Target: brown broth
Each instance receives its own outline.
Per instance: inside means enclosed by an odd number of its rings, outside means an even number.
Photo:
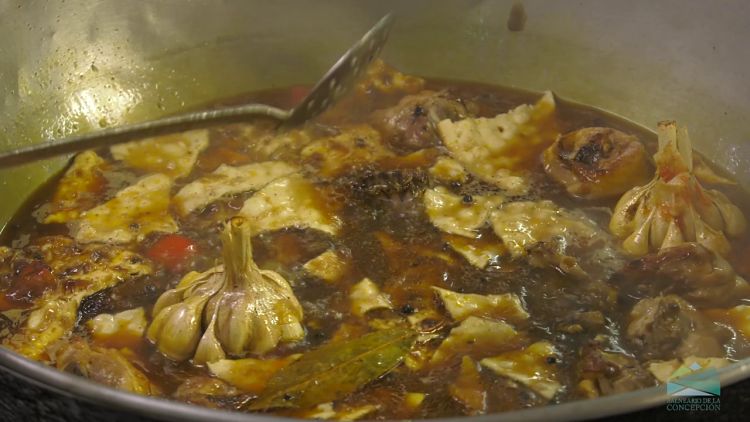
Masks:
[[[394,310],[372,314],[368,319],[399,317],[435,305],[431,285],[476,294],[515,293],[522,299],[532,318],[520,327],[532,341],[549,340],[560,350],[561,360],[557,363],[563,388],[550,403],[557,403],[583,398],[575,388],[581,347],[598,335],[612,335],[616,347],[629,348],[620,338],[626,314],[633,304],[623,303],[615,310],[603,306],[596,292],[552,269],[531,267],[503,257],[483,271],[474,267],[446,247],[444,235],[427,220],[417,197],[408,193],[384,198],[341,198],[336,183],[320,184],[333,200],[328,205],[335,208],[345,225],[337,238],[310,231],[290,230],[260,234],[255,240],[255,258],[261,267],[274,269],[292,281],[295,293],[303,305],[307,332],[304,342],[281,346],[268,356],[281,356],[314,348],[342,333],[342,325],[355,334],[370,330],[364,320],[350,315],[347,291],[365,276],[377,281],[393,302]],[[396,419],[463,415],[472,413],[450,397],[449,385],[458,373],[460,360],[453,360],[446,365],[415,373],[402,366],[336,403],[353,406],[375,403],[381,407],[367,417]],[[533,103],[540,94],[483,84],[429,79],[425,89],[450,91],[453,96],[479,104],[479,116],[494,116],[521,104]],[[177,273],[161,269],[148,279],[160,291],[175,284],[187,270],[205,271],[220,259],[218,228],[201,220],[205,213],[196,213],[180,220],[180,232],[195,240],[202,252]],[[209,375],[207,370],[187,363],[174,363],[163,357],[143,338],[126,340],[139,364],[168,397],[189,376]],[[562,133],[590,126],[611,127],[639,137],[653,153],[656,139],[654,132],[595,108],[558,101],[558,116]],[[28,236],[67,235],[65,225],[40,225],[34,217],[50,196],[59,179],[53,179],[34,194],[2,232],[2,244],[8,245]],[[212,142],[187,180],[192,180],[213,170],[220,162],[236,165],[254,161],[238,131],[231,127],[212,130]],[[487,391],[487,413],[492,413],[545,404],[546,400],[485,369],[480,375]],[[333,245],[350,255],[353,263],[338,284],[328,284],[308,275],[300,269],[301,265]],[[342,122],[366,122],[373,109],[394,105],[399,97],[371,95],[364,107],[352,107],[351,101],[322,115],[315,124],[324,126]],[[544,177],[540,161],[531,168],[539,175],[541,186],[531,199],[549,199],[566,208],[613,207],[615,200],[581,202],[568,196],[562,188]],[[291,106],[300,87],[255,92],[220,104],[260,101],[282,107]],[[586,311],[603,311],[607,321],[602,326],[576,333],[560,331],[559,327],[570,322],[570,315]],[[735,242],[731,262],[741,276],[750,277],[750,237]],[[206,214],[229,215],[249,195],[239,195],[219,202]],[[414,410],[403,403],[404,392],[426,393],[425,401]],[[726,192],[743,209],[749,209],[750,197],[736,187]],[[747,348],[739,344],[728,350],[730,358],[748,357]],[[144,244],[130,246],[142,253],[153,240],[146,240]],[[77,328],[73,335],[87,339],[86,329]],[[134,172],[118,167],[126,179],[135,177]],[[483,233],[483,239],[497,240],[490,229]],[[474,194],[486,193],[482,185],[472,188]],[[395,159],[389,166],[400,168],[404,163]],[[395,246],[389,252],[381,246],[390,242]],[[605,283],[604,274],[592,275]],[[300,415],[296,412],[283,411],[279,414]],[[448,331],[446,326],[439,331],[444,337]]]

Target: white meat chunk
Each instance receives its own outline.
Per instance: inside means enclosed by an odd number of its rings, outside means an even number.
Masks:
[[[539,341],[523,349],[509,352],[490,358],[481,359],[480,364],[490,369],[497,374],[511,379],[524,385],[546,399],[550,401],[561,387],[557,374],[556,366],[559,359],[559,353],[552,344],[546,341]]]
[[[254,233],[277,230],[290,227],[315,229],[335,236],[340,228],[340,221],[326,206],[324,199],[314,185],[298,174],[294,174],[276,180],[270,183],[247,199],[238,214],[248,220]]]
[[[471,316],[495,318],[513,322],[518,322],[528,319],[529,315],[518,296],[512,293],[497,295],[464,294],[437,287],[433,287],[440,297],[446,309],[454,320],[458,321],[462,321]]]
[[[296,172],[297,168],[283,162],[270,161],[235,167],[223,164],[210,174],[200,178],[186,185],[180,189],[173,199],[177,211],[183,216],[202,208],[226,195],[258,190],[272,181]]]
[[[510,111],[491,118],[469,118],[453,122],[447,119],[438,123],[438,130],[443,142],[454,158],[479,179],[497,186],[513,194],[525,194],[529,187],[522,169],[538,158],[540,153],[556,139],[559,134],[555,117],[555,102],[552,94],[548,92],[534,105],[521,105]]]
[[[110,151],[114,159],[122,161],[129,166],[150,173],[162,173],[174,179],[186,176],[191,172],[200,152],[209,145],[209,135],[208,130],[202,129],[175,134],[141,140],[112,146]]]
[[[148,234],[152,232],[174,233],[179,229],[169,212],[171,180],[163,174],[154,174],[141,179],[133,185],[122,190],[107,202],[85,212],[81,215],[80,219],[72,223],[72,232],[75,239],[81,243],[100,242],[122,244],[141,240]]]
[[[485,224],[492,210],[502,202],[503,198],[499,196],[474,196],[470,198],[466,198],[453,194],[441,185],[433,189],[426,190],[423,199],[428,217],[434,226],[447,233],[473,238],[477,236],[477,230]]]

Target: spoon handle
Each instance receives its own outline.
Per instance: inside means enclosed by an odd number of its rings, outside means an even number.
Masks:
[[[213,110],[194,112],[167,117],[142,123],[115,127],[60,140],[51,140],[5,152],[0,153],[0,168],[15,166],[35,161],[75,152],[118,144],[150,137],[159,136],[218,125],[247,122],[249,117],[267,117],[282,121],[288,118],[290,111],[260,104],[246,105]]]

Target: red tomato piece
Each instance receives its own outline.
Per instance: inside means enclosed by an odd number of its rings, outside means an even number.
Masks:
[[[147,250],[146,255],[153,261],[171,270],[179,269],[188,259],[197,252],[197,244],[191,239],[183,235],[169,234],[162,237]]]

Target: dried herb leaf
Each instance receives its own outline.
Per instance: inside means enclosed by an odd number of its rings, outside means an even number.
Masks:
[[[399,364],[411,347],[416,337],[416,332],[404,327],[396,327],[391,329],[374,332],[344,343],[334,342],[307,353],[297,361],[282,369],[268,382],[266,390],[262,396],[250,405],[250,409],[254,410],[283,407],[308,407],[334,400],[354,391],[369,382],[376,379],[389,371]]]

